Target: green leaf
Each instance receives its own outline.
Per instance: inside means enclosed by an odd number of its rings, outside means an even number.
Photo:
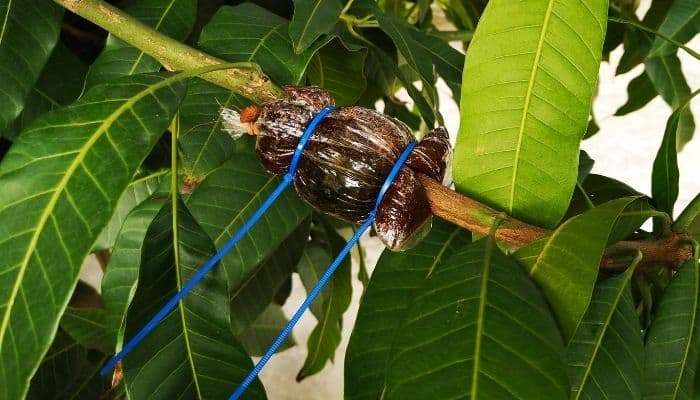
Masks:
[[[667,122],[662,142],[655,158],[652,170],[652,197],[657,209],[673,216],[674,205],[677,199],[679,190],[679,170],[677,160],[677,136],[680,116],[685,111],[686,107],[681,107],[672,113]]]
[[[52,51],[59,37],[60,23],[63,12],[61,8],[52,2],[43,0],[0,0],[0,70],[3,77],[3,85],[0,91],[0,132],[4,131],[13,120],[21,113],[26,99],[39,76]]]
[[[645,59],[645,70],[661,97],[674,109],[678,108],[690,97],[691,92],[681,69],[680,61],[676,55],[670,55],[670,56],[656,57]],[[678,120],[677,145],[679,149],[692,138],[695,128],[695,122],[690,108],[685,108],[681,113]]]
[[[328,361],[333,359],[337,348],[340,344],[342,317],[350,304],[352,295],[352,283],[351,268],[352,264],[350,258],[346,257],[322,292],[322,296],[316,299],[317,307],[314,315],[318,318],[318,323],[311,332],[307,343],[308,353],[303,366],[295,378],[300,381],[322,370]],[[327,244],[326,251],[332,261],[347,243],[325,220],[321,220]],[[312,279],[308,279],[308,275],[299,270],[300,276],[307,292],[311,291],[330,264],[330,262],[324,265],[316,263],[312,265],[313,274]]]
[[[234,7],[224,6],[215,15],[203,30],[200,38],[199,45],[203,50],[232,62],[252,61],[260,65],[263,69],[276,83],[285,84],[300,84],[306,68],[317,48],[325,44],[329,38],[325,41],[319,41],[310,48],[299,54],[294,53],[292,43],[287,32],[289,24],[286,20],[254,4],[247,2]]]
[[[594,165],[595,161],[590,157],[586,151],[581,150],[579,154],[579,162],[577,176],[577,182],[581,183],[586,180],[590,173]]]
[[[138,278],[139,270],[143,255],[143,245],[147,229],[163,205],[164,199],[149,199],[136,206],[127,216],[124,220],[120,231],[116,239],[102,282],[101,289],[102,297],[106,310],[105,324],[110,343],[120,348],[122,340],[126,312],[135,291]]]
[[[583,398],[640,399],[642,390],[643,343],[640,324],[636,312],[629,283],[635,269],[632,265],[625,273],[596,285],[591,302],[567,349],[567,355],[572,394],[571,398],[577,400]]]
[[[476,198],[521,219],[548,227],[556,225],[564,214],[576,182],[576,169],[580,141],[587,128],[592,96],[595,91],[606,24],[607,0],[576,0],[515,2],[508,0],[489,1],[470,44],[462,82],[461,123],[455,150],[453,173],[458,191]]]
[[[352,105],[357,101],[366,88],[366,81],[364,70],[365,58],[367,54],[367,49],[362,49],[358,51],[348,51],[337,39],[322,48],[314,55],[308,68],[307,75],[310,84],[322,87],[329,91],[334,98],[337,105]]]
[[[179,154],[182,160],[185,178],[198,183],[210,172],[229,159],[239,145],[232,137],[221,129],[221,107],[240,109],[251,103],[246,99],[218,86],[200,79],[194,79],[188,86],[187,94],[179,111],[180,131],[178,139]]]
[[[161,70],[161,65],[157,60],[135,47],[110,34],[107,39],[104,49],[90,67],[85,82],[86,90],[100,83],[124,76],[149,72],[155,72]],[[195,21],[197,0],[139,0],[130,4],[125,11],[131,16],[158,31],[178,41],[182,41],[188,36],[192,29]]]
[[[583,182],[580,188],[575,191],[568,210],[565,219],[569,219],[586,211],[591,208],[590,203],[595,206],[599,206],[608,201],[633,196],[642,196],[642,194],[625,184],[610,177],[594,174],[589,174]],[[631,229],[628,234],[630,234],[641,225],[643,219],[639,224]],[[618,218],[618,224],[622,221],[629,218]],[[614,235],[610,235],[622,240],[626,235],[621,237]],[[631,204],[633,204],[645,202],[641,199]],[[631,211],[632,205],[625,211]],[[641,211],[639,208],[634,210]]]
[[[619,116],[625,115],[638,110],[642,108],[657,96],[658,94],[654,85],[646,72],[642,72],[640,75],[631,80],[627,87],[627,102],[616,111],[614,115]]]
[[[562,329],[565,342],[569,341],[583,316],[589,303],[597,277],[600,262],[607,245],[612,228],[622,212],[635,198],[628,197],[608,202],[566,221],[551,234],[520,249],[513,255],[542,290],[550,304]]]
[[[449,258],[413,295],[413,300],[392,346],[390,359],[387,369],[385,399],[420,400],[456,398],[533,398],[564,399],[569,390],[563,357],[564,350],[562,340],[554,319],[540,291],[517,264],[498,250],[491,239],[476,242]]]
[[[129,184],[119,199],[115,210],[109,222],[105,228],[101,233],[93,247],[93,251],[105,249],[114,247],[117,236],[128,214],[136,207],[152,195],[160,187],[163,182],[169,183],[167,179],[170,171],[165,169],[145,174],[138,174]]]
[[[398,78],[415,104],[427,126],[433,127],[436,121],[442,121],[442,117],[432,99],[427,98],[422,91],[418,90],[413,84],[413,80],[407,75],[407,73],[397,66],[396,61],[389,56],[385,51],[377,47],[374,47],[369,49],[367,64],[383,77],[393,79]],[[393,97],[393,88],[388,95]]]
[[[294,50],[295,54],[300,54],[305,50],[317,39],[322,35],[329,33],[338,22],[343,6],[339,0],[294,0],[294,13],[288,28],[289,35],[294,45]]]
[[[298,225],[296,229],[292,232],[274,249],[267,255],[266,259],[239,284],[230,296],[231,300],[231,326],[235,335],[240,334],[248,328],[273,301],[275,296],[283,285],[290,279],[295,267],[302,256],[305,244],[309,235],[310,220],[307,219]]]
[[[129,183],[137,168],[167,126],[184,94],[182,76],[165,74],[147,74],[97,86],[75,104],[44,115],[22,133],[0,164],[0,218],[3,222],[0,228],[0,276],[0,359],[0,398],[21,398],[27,390],[28,381],[49,346],[57,328],[59,319],[77,282],[80,267],[91,246],[110,218],[118,199]]]
[[[82,346],[88,349],[95,349],[107,354],[111,353],[112,349],[107,334],[105,322],[107,313],[104,309],[96,308],[84,308],[68,307],[65,311],[60,322],[60,326],[75,340]]]
[[[88,351],[63,331],[59,330],[48,352],[36,373],[32,379],[30,388],[26,398],[31,400],[88,399],[96,399],[103,395],[108,387],[107,379],[100,376],[98,372],[106,357],[94,351]]]
[[[188,209],[219,249],[253,214],[279,183],[279,178],[264,171],[252,149],[252,140],[241,138],[243,145],[227,162],[211,172],[193,192],[187,200]],[[230,292],[235,293],[281,245],[309,215],[310,210],[297,196],[293,189],[287,189],[275,202],[262,218],[220,262],[219,267],[225,269]]]
[[[297,266],[297,271],[301,281],[307,292],[311,291],[325,271],[326,268],[332,263],[333,259],[332,254],[325,248],[317,243],[309,243],[305,248],[301,258]],[[318,321],[322,321],[324,314],[324,304],[327,304],[328,295],[333,292],[324,290],[320,292],[316,300],[310,306],[311,311]]]
[[[674,0],[671,5],[665,18],[658,30],[659,33],[676,41],[682,43],[686,43],[696,35],[700,29],[700,4],[694,0]],[[649,57],[665,56],[673,54],[678,49],[674,45],[661,37],[657,36],[649,53]]]
[[[124,378],[129,396],[133,398],[165,399],[180,398],[198,399],[225,398],[253,367],[252,362],[230,331],[228,295],[224,269],[217,267],[208,273],[161,323],[123,361]],[[138,286],[127,315],[126,337],[132,337],[197,271],[215,253],[215,248],[179,198],[167,202],[149,226],[144,245]],[[265,398],[262,386],[257,382],[249,389],[250,398]]]
[[[37,81],[28,96],[21,114],[14,122],[2,135],[12,138],[16,136],[38,117],[45,112],[70,104],[81,94],[87,68],[63,43],[58,42]]]
[[[374,400],[380,398],[384,390],[386,367],[391,346],[395,339],[403,333],[398,327],[406,316],[415,292],[432,273],[443,268],[444,261],[470,241],[470,233],[441,220],[436,220],[430,234],[417,246],[404,252],[395,252],[384,250],[375,268],[368,286],[362,298],[358,314],[345,357],[345,397],[350,400]]]
[[[280,306],[275,304],[270,304],[246,330],[239,335],[237,337],[245,349],[247,354],[253,357],[261,357],[271,345],[288,322],[288,320]],[[279,352],[283,351],[296,345],[291,334],[282,344],[277,351]]]
[[[453,91],[455,99],[459,98],[464,60],[464,55],[452,47],[446,42],[423,32],[410,25],[403,19],[392,14],[386,14],[373,4],[368,2],[362,3],[361,7],[370,10],[374,15],[381,28],[392,40],[397,49],[411,68],[419,74],[425,85],[434,85],[435,79],[435,70]]]
[[[618,75],[628,72],[641,63],[646,56],[646,53],[649,47],[643,44],[648,40],[642,37],[642,35],[647,35],[647,33],[627,25],[624,38],[624,52],[621,57],[615,72]]]
[[[700,281],[696,256],[685,263],[675,275],[664,291],[662,299],[658,306],[655,317],[648,332],[645,347],[644,382],[644,394],[649,398],[688,399],[692,398],[694,381],[698,362],[698,341],[700,337],[700,330],[698,326],[698,293]]]

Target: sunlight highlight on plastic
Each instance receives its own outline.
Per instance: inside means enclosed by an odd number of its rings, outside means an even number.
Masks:
[[[271,357],[288,337],[292,330],[299,320],[326,285],[340,264],[364,232],[371,226],[375,219],[379,207],[387,191],[395,179],[403,165],[412,151],[416,146],[418,142],[411,142],[404,150],[394,165],[382,186],[378,195],[373,209],[370,213],[368,218],[360,227],[346,244],[309,294],[279,335],[253,369],[249,374],[229,398],[229,400],[237,400],[242,396],[249,386],[255,379]]]
[[[296,148],[288,171],[283,177],[282,181],[263,203],[259,208],[234,235],[190,280],[186,282],[182,289],[171,298],[156,314],[99,372],[103,376],[107,374],[128,354],[177,306],[178,302],[192,290],[204,277],[247,233],[260,219],[282,193],[293,181],[293,177],[304,149],[317,126],[326,115],[335,109],[332,105],[321,110],[312,120],[304,131]]]

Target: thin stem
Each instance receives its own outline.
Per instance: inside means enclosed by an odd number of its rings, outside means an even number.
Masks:
[[[691,225],[700,214],[700,192],[688,205],[681,213],[673,224],[671,229],[676,232],[680,232],[685,231],[689,229]]]
[[[178,143],[179,121],[179,112],[177,112],[171,124],[170,130],[171,138],[171,186],[170,190],[171,196],[173,203],[175,203],[178,192],[179,192],[177,164],[178,156]]]
[[[224,63],[224,61],[181,43],[151,28],[125,13],[121,10],[105,2],[98,0],[53,0],[63,7],[103,28],[112,34],[158,60],[168,70],[187,70],[199,67]],[[249,63],[235,68],[213,72],[202,76],[202,78],[235,92],[256,102],[264,102],[285,97],[283,91],[271,82],[256,64]]]
[[[355,0],[348,0],[345,6],[342,10],[341,13],[341,17],[347,13],[350,9],[354,1]]]
[[[624,18],[612,17],[608,17],[609,21],[619,23],[627,24],[635,27],[639,29],[652,34],[661,38],[682,49],[695,58],[700,60],[700,53],[698,53],[692,49],[677,41],[663,34],[642,24],[632,20]]]
[[[367,16],[363,18],[358,18],[352,15],[346,14],[340,14],[339,20],[343,21],[346,25],[355,27],[364,28],[372,28],[379,27],[378,22],[371,17],[373,16]]]

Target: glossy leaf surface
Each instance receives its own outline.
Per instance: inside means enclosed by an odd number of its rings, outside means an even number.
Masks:
[[[439,74],[453,91],[456,99],[459,95],[462,78],[461,74],[464,66],[464,55],[450,46],[446,42],[438,40],[408,24],[402,19],[396,16],[378,11],[377,7],[366,6],[374,13],[381,28],[392,40],[398,52],[403,56],[407,63],[421,78],[426,85],[433,85],[436,79],[435,72]]]
[[[598,273],[599,265],[614,225],[621,213],[634,199],[629,197],[611,201],[566,221],[550,235],[536,241],[518,250],[514,255],[534,281],[539,285],[550,304],[562,329],[566,342],[572,337],[589,304]]]
[[[245,349],[247,354],[254,357],[261,357],[268,349],[288,322],[288,320],[280,306],[275,304],[270,304],[258,317],[255,321],[246,328],[246,330],[239,335],[237,337]],[[296,345],[291,334],[286,341],[279,347],[278,353]]]
[[[343,6],[339,0],[295,0],[294,5],[294,13],[288,28],[290,37],[294,45],[294,52],[299,55],[310,46],[317,38],[323,34],[329,33],[335,25],[341,13]]]
[[[187,94],[179,111],[180,127],[178,142],[179,153],[183,166],[186,181],[199,182],[210,172],[221,165],[235,153],[239,145],[229,134],[222,130],[222,122],[220,112],[221,107],[239,109],[249,104],[247,100],[230,91],[200,79],[194,79],[188,86]]]
[[[318,45],[325,44],[321,42],[299,54],[294,53],[292,42],[288,35],[288,21],[252,3],[247,2],[233,7],[222,7],[203,30],[199,42],[199,47],[231,62],[252,61],[265,66],[265,71],[277,84],[294,84],[300,82],[308,64]]]
[[[0,283],[0,398],[19,398],[26,392],[28,381],[50,344],[59,320],[78,278],[79,269],[92,244],[107,223],[116,205],[116,200],[126,188],[137,168],[167,126],[184,94],[184,86],[179,77],[166,74],[147,74],[97,86],[75,104],[45,115],[24,131],[0,164],[0,218],[4,221],[0,228],[0,274],[4,276]]]
[[[642,73],[630,81],[629,85],[627,87],[627,102],[620,107],[615,113],[617,116],[629,114],[642,108],[657,96],[658,94],[646,71]]]
[[[307,77],[310,84],[322,87],[329,91],[334,98],[337,105],[350,105],[354,104],[366,88],[366,80],[364,68],[367,50],[349,51],[338,41],[333,41],[319,50],[317,54],[313,57],[307,71]]]
[[[413,299],[393,344],[387,369],[385,399],[420,400],[455,398],[565,398],[569,390],[564,364],[562,340],[554,319],[542,294],[517,263],[500,252],[492,241],[481,240],[453,255],[414,292]]]
[[[264,312],[273,301],[275,296],[283,285],[289,280],[304,250],[304,246],[309,236],[309,227],[310,221],[306,220],[299,224],[297,228],[292,232],[274,249],[267,255],[265,260],[231,293],[231,323],[234,334],[241,334]]]
[[[700,31],[700,3],[693,0],[674,0],[669,9],[665,19],[660,26],[658,30],[659,33],[678,42],[685,43]],[[676,51],[675,45],[660,37],[656,37],[649,54],[650,57],[663,56],[669,55]]]
[[[68,307],[64,313],[60,322],[61,328],[67,332],[72,338],[82,346],[88,349],[94,349],[99,350],[107,354],[111,352],[108,337],[107,339],[105,320],[106,314],[105,310],[100,308],[84,308]]]
[[[342,317],[350,304],[352,293],[351,261],[350,257],[346,257],[331,278],[312,308],[318,322],[312,331],[307,342],[308,353],[304,363],[296,378],[299,381],[322,370],[328,361],[333,359],[341,339]],[[304,286],[309,293],[344,246],[346,242],[325,219],[322,219],[316,237],[321,236],[324,244],[311,243],[306,249],[311,253],[298,264],[298,271]],[[326,257],[318,254],[319,249],[325,253]]]
[[[187,200],[188,208],[218,249],[250,218],[279,182],[279,178],[264,171],[252,150],[250,142],[241,139],[244,143],[229,160],[210,173],[192,193]],[[310,210],[297,196],[293,189],[288,188],[265,214],[262,218],[221,261],[219,266],[226,270],[226,277],[231,293],[235,293],[242,288],[261,266],[297,228],[309,215]],[[246,320],[252,322],[257,314]]]
[[[136,207],[151,196],[169,177],[169,171],[165,169],[149,173],[139,174],[131,181],[117,203],[116,209],[109,222],[98,238],[92,250],[108,249],[114,247],[117,236],[125,221],[129,213]]]
[[[691,91],[682,72],[679,58],[675,55],[647,58],[644,63],[646,72],[662,98],[674,109],[681,107],[691,95]],[[694,118],[690,108],[684,108],[678,117],[677,138],[677,143],[680,148],[692,138],[695,128]]]
[[[229,318],[228,295],[224,270],[218,266],[208,273],[177,306],[122,362],[128,396],[136,398],[169,399],[180,397],[197,399],[225,398],[245,376],[253,363],[230,331]],[[149,226],[145,240],[138,287],[128,312],[125,337],[133,336],[175,292],[179,290],[215,252],[213,244],[178,198],[175,203],[167,202]],[[258,381],[249,391],[248,398],[264,398],[264,392]]]
[[[59,42],[54,48],[39,78],[28,95],[21,114],[3,133],[0,127],[0,135],[12,138],[16,136],[41,114],[70,104],[82,93],[85,76],[87,68],[67,46]]]
[[[26,99],[39,76],[52,51],[58,39],[60,28],[60,22],[63,12],[61,8],[52,2],[41,0],[1,0],[0,5],[0,70],[3,77],[3,84],[0,90],[0,132],[4,131],[8,126],[22,111]],[[29,21],[32,21],[30,30],[28,28]]]
[[[610,278],[596,285],[590,304],[567,349],[567,356],[572,394],[571,399],[597,398],[624,399],[640,399],[642,394],[643,341],[630,287],[630,281],[634,268],[630,268],[624,273],[616,277]]]
[[[32,380],[30,388],[26,398],[32,400],[95,399],[103,394],[108,384],[107,379],[100,376],[98,371],[105,359],[103,355],[95,351],[90,351],[79,344],[63,331],[59,330],[47,354]]]
[[[470,241],[470,233],[440,220],[436,220],[430,234],[414,248],[400,253],[385,250],[378,261],[362,300],[345,358],[345,395],[347,399],[358,400],[373,400],[380,397],[385,389],[386,368],[392,344],[403,332],[399,327],[404,318],[409,317],[408,310],[417,290],[431,274],[443,267],[445,260]]]
[[[141,264],[143,255],[143,245],[147,229],[150,224],[164,204],[164,199],[149,199],[134,208],[125,218],[113,248],[102,282],[101,288],[102,298],[106,307],[105,324],[110,343],[121,345],[127,308],[135,291],[138,278],[139,268]]]
[[[455,151],[453,174],[457,189],[521,219],[547,227],[553,227],[564,215],[576,181],[576,168],[580,141],[587,127],[592,96],[596,86],[607,13],[607,0],[557,0],[522,2],[498,0],[489,2],[469,46],[463,77],[460,112],[461,124]]]
[[[676,147],[679,124],[679,120],[686,107],[682,107],[672,113],[667,122],[662,142],[655,158],[652,170],[652,197],[657,208],[673,216],[674,205],[678,196],[679,188],[679,172]]]
[[[700,338],[700,330],[698,326],[698,302],[700,286],[700,277],[697,260],[688,260],[675,275],[665,290],[648,333],[645,346],[644,381],[644,396],[671,399],[692,399],[698,360],[698,342]]]

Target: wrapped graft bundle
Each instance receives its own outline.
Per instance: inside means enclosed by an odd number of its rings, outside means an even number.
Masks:
[[[354,223],[362,223],[369,216],[381,186],[403,149],[414,139],[409,128],[400,121],[373,110],[355,106],[336,108],[321,121],[309,140],[294,177],[294,186],[300,197],[320,211]],[[429,132],[413,151],[386,195],[377,213],[374,228],[386,246],[395,251],[405,250],[419,242],[430,231],[432,216],[425,191],[417,178],[416,173],[423,173],[438,181],[442,181],[451,156],[448,134],[444,128],[438,128]],[[284,87],[288,98],[241,110],[240,115],[233,110],[223,109],[224,130],[235,137],[245,132],[256,136],[256,152],[266,170],[274,174],[286,174],[295,149],[307,125],[320,110],[335,103],[329,93],[319,87]]]

